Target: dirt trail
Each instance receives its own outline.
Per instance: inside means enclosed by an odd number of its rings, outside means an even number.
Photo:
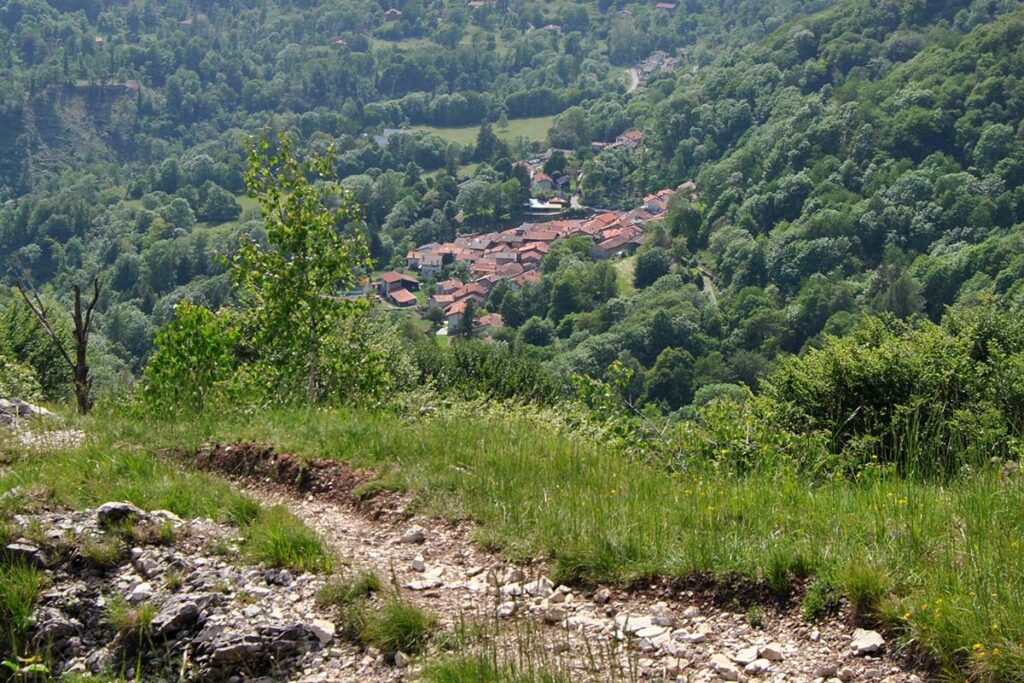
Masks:
[[[787,681],[920,681],[925,675],[905,669],[888,643],[884,653],[857,654],[855,629],[842,615],[811,626],[802,620],[796,605],[751,610],[724,608],[713,594],[663,584],[632,591],[612,587],[591,591],[550,584],[544,563],[517,567],[472,542],[473,526],[408,514],[408,499],[389,492],[360,503],[351,490],[369,475],[350,470],[338,461],[318,461],[295,473],[296,458],[253,443],[211,449],[199,455],[199,465],[235,476],[241,488],[264,504],[285,504],[356,569],[371,569],[397,588],[402,598],[434,613],[449,632],[471,624],[493,648],[524,663],[568,672],[572,680]]]

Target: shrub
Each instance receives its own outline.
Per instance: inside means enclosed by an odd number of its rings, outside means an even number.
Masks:
[[[550,404],[564,396],[563,386],[555,376],[538,362],[515,355],[504,346],[476,340],[464,340],[445,349],[432,340],[424,339],[414,345],[413,360],[419,371],[421,383],[432,383],[441,393],[450,393],[463,398],[482,396],[493,399],[512,399]]]
[[[145,368],[142,389],[142,400],[149,409],[159,412],[174,411],[188,411],[201,412],[209,398],[220,385],[231,378],[236,367],[235,348],[240,336],[238,321],[226,312],[215,313],[204,307],[184,302],[176,307],[174,320],[159,331],[154,341],[156,349]]]
[[[1006,458],[1019,456],[1014,436],[1024,432],[1024,389],[1020,389],[1019,373],[1024,364],[1024,336],[1014,312],[983,306],[968,310],[951,311],[940,326],[926,321],[904,323],[889,319],[867,319],[844,338],[829,338],[822,347],[803,356],[786,359],[765,384],[765,394],[778,404],[779,426],[795,431],[820,430],[829,437],[831,451],[858,467],[877,461],[894,464],[901,472],[930,476],[955,474],[967,466],[980,466],[993,457]]]

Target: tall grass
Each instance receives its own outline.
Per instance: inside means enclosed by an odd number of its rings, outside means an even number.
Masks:
[[[315,534],[283,508],[262,509],[259,504],[237,492],[224,480],[212,475],[188,471],[144,448],[128,448],[116,439],[98,438],[85,445],[40,457],[29,452],[16,458],[6,473],[0,477],[0,494],[19,486],[25,490],[41,490],[48,501],[77,508],[95,506],[111,500],[129,501],[145,509],[165,509],[187,518],[206,517],[238,525],[242,529],[244,555],[251,561],[306,571],[327,570],[333,561]],[[115,561],[122,547],[105,545],[85,549],[97,559]],[[99,435],[96,422],[89,428]],[[0,526],[7,527],[0,514]]]
[[[572,436],[524,414],[494,411],[413,419],[382,412],[348,411],[272,411],[255,420],[223,417],[147,430],[125,422],[107,426],[117,437],[160,445],[197,444],[206,440],[263,439],[308,456],[343,458],[355,465],[375,467],[383,484],[409,490],[427,512],[479,520],[478,539],[515,557],[543,555],[553,558],[559,579],[587,582],[625,581],[650,575],[687,576],[697,572],[762,578],[781,591],[791,583],[786,578],[805,574],[828,578],[866,617],[881,621],[932,654],[951,672],[983,676],[1024,670],[1024,552],[1019,544],[1024,530],[1024,477],[988,468],[946,483],[898,477],[883,469],[854,483],[847,480],[812,482],[790,472],[755,469],[743,477],[707,469],[682,476],[631,461],[611,448]]]
[[[285,567],[306,571],[317,572],[330,570],[333,562],[317,535],[284,507],[277,505],[260,511],[259,515],[247,526],[243,548],[243,555],[251,561],[262,563],[272,567]]]
[[[34,602],[42,586],[42,574],[33,567],[20,563],[13,564],[0,564],[0,660],[22,654],[21,649],[24,636],[30,625]]]

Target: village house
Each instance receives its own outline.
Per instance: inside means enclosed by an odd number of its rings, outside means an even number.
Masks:
[[[531,187],[534,189],[538,189],[546,191],[551,191],[554,186],[553,182],[550,176],[542,171],[533,172],[531,179]]]
[[[415,277],[394,271],[390,271],[381,274],[380,278],[375,285],[379,295],[383,296],[388,293],[399,289],[416,290],[419,288],[419,280]]]
[[[448,307],[445,312],[445,318],[448,325],[449,333],[458,328],[467,309],[469,298],[455,303]]]
[[[449,279],[438,282],[435,287],[437,294],[444,295],[452,294],[465,286],[465,283],[456,279]]]
[[[675,194],[674,190],[664,189],[658,192],[647,195],[643,200],[643,208],[650,213],[655,215],[665,211],[671,198]]]
[[[417,302],[416,296],[404,288],[397,288],[399,289],[390,290],[385,293],[384,298],[391,303],[399,307],[408,307],[415,306]]]
[[[453,295],[449,294],[434,294],[429,300],[429,304],[445,310],[451,304],[455,303],[455,299]]]
[[[475,326],[478,331],[485,334],[492,331],[500,328],[504,326],[503,318],[500,314],[494,313],[489,313],[479,317],[474,323]]]
[[[614,145],[627,148],[631,151],[635,151],[639,145],[643,138],[643,132],[636,129],[631,129],[617,136]]]
[[[603,240],[592,247],[590,251],[591,258],[602,259],[630,255],[642,244],[643,239],[642,232],[628,227],[622,232]]]
[[[384,12],[384,17],[385,21],[396,21],[402,17],[402,12],[395,8],[391,8]]]

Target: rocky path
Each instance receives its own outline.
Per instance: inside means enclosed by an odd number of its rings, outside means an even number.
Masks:
[[[437,615],[444,626],[452,630],[469,623],[488,635],[481,645],[522,660],[524,650],[530,650],[528,664],[566,672],[572,680],[785,681],[919,681],[923,676],[904,669],[877,633],[859,630],[837,618],[810,626],[802,619],[797,608],[738,611],[716,607],[712,596],[663,586],[628,593],[612,587],[585,592],[548,581],[544,565],[515,566],[473,544],[471,524],[453,525],[442,520],[407,516],[403,499],[391,496],[384,507],[359,508],[337,496],[302,495],[250,480],[239,485],[264,504],[284,504],[320,534],[343,558],[357,568],[372,570],[396,587],[401,597]],[[303,680],[325,680],[314,676]]]

